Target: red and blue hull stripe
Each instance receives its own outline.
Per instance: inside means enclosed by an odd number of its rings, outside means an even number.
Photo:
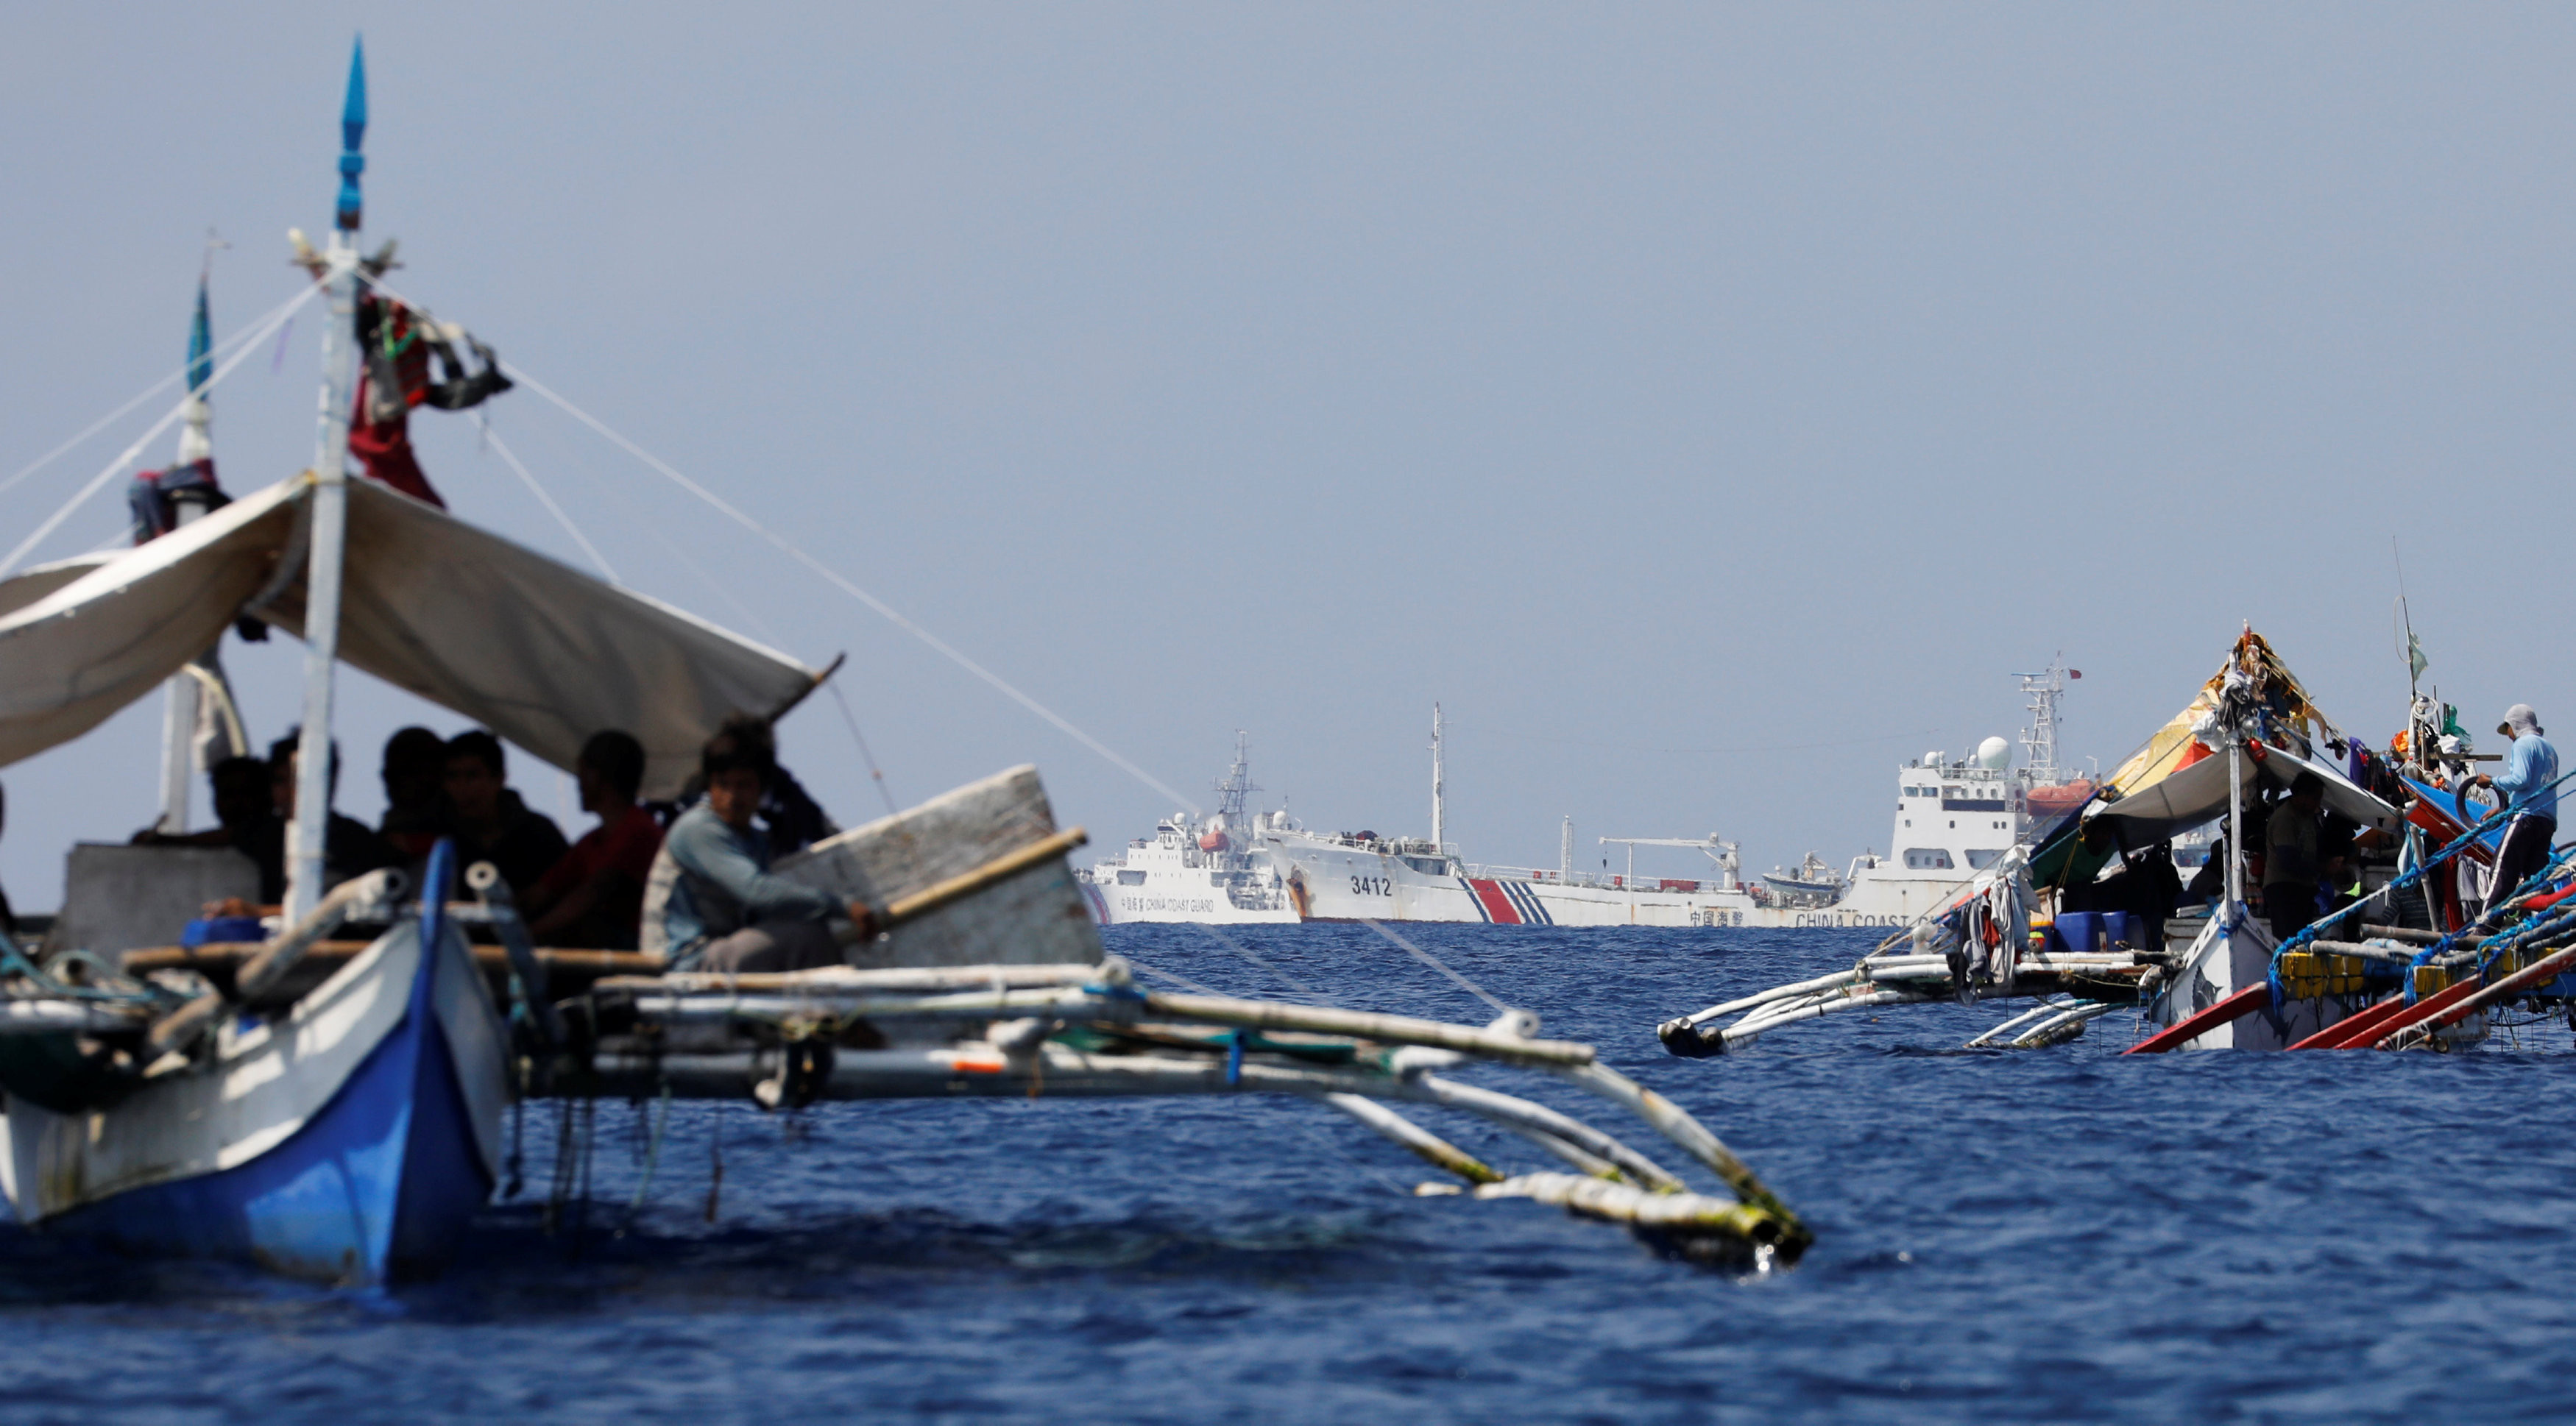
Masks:
[[[1553,925],[1553,921],[1529,884],[1524,881],[1461,877],[1459,881],[1484,922],[1491,924]]]

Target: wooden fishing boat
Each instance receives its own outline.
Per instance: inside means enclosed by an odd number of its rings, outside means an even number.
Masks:
[[[149,1252],[238,1258],[333,1282],[369,1285],[436,1268],[504,1177],[503,1116],[523,1097],[709,1096],[789,1109],[827,1098],[1292,1093],[1338,1109],[1452,1173],[1477,1198],[1532,1198],[1626,1226],[1686,1257],[1721,1263],[1793,1262],[1810,1234],[1733,1153],[1680,1108],[1599,1063],[1590,1046],[1543,1039],[1526,1011],[1475,1027],[1316,1006],[1149,993],[1104,947],[1065,857],[1084,837],[1059,826],[1034,768],[1019,767],[818,844],[774,868],[870,909],[838,967],[786,975],[674,976],[653,956],[536,947],[491,866],[461,866],[441,841],[410,889],[392,872],[327,883],[328,777],[297,778],[282,912],[253,939],[167,945],[223,868],[190,849],[95,849],[40,957],[0,934],[0,1182],[25,1223]],[[255,620],[305,643],[301,768],[329,763],[336,669],[345,663],[467,718],[560,768],[597,729],[624,728],[644,745],[646,796],[676,793],[706,740],[731,717],[780,717],[831,675],[349,472],[354,314],[386,265],[357,251],[365,105],[362,61],[352,59],[338,222],[326,250],[298,249],[332,311],[314,469],[179,522],[129,551],[33,568],[0,582],[0,763],[74,740],[157,688],[174,687],[170,707],[223,710],[229,697],[210,650],[236,620]],[[1542,1073],[1627,1109],[1718,1178],[1722,1193],[1701,1195],[1644,1152],[1559,1110],[1436,1072],[1479,1063]],[[1387,1106],[1397,1101],[1459,1111],[1508,1128],[1575,1171],[1506,1176]],[[181,407],[200,441],[210,387],[296,308],[291,302],[252,330],[220,369],[195,348]],[[184,813],[192,755],[173,712],[164,803]]]
[[[2371,1044],[2464,1048],[2486,1033],[2483,1011],[2501,996],[2554,1009],[2575,986],[2547,959],[2569,940],[2543,919],[2567,873],[2556,861],[2481,926],[2470,926],[2450,873],[2491,858],[2510,807],[2475,808],[2466,800],[2459,757],[2380,755],[2327,720],[2267,642],[2249,628],[2202,690],[2097,788],[2075,816],[2009,854],[1945,904],[1847,969],[1725,1001],[1658,1027],[1666,1048],[1687,1058],[1729,1053],[1776,1029],[1850,1010],[1928,1003],[2019,999],[2036,1003],[1967,1043],[2029,1049],[2067,1041],[2113,1010],[2133,1007],[2140,1034],[2129,1054],[2180,1049],[2309,1049]],[[2166,918],[2162,935],[2129,932],[2129,914],[2086,910],[2124,857],[2192,829],[2223,823],[2229,848],[2246,847],[2247,802],[2263,789],[2286,789],[2304,776],[2316,780],[2325,808],[2391,850],[2378,866],[2365,863],[2357,901],[2280,940],[2249,908],[2243,857],[2230,854],[2224,883],[2207,912]],[[2397,749],[2429,749],[2420,699]],[[2095,943],[2089,932],[2109,923],[2124,929]]]

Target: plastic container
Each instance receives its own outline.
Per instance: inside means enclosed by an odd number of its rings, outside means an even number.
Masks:
[[[2140,928],[2136,917],[2124,911],[2106,911],[2098,914],[2101,925],[2100,949],[2107,950],[2116,945],[2127,944],[2133,947]]]
[[[260,918],[249,916],[226,916],[194,918],[184,926],[180,944],[185,948],[192,949],[211,943],[262,943],[267,937]]]
[[[2104,917],[2100,912],[2060,912],[2054,919],[2053,930],[2059,942],[2071,954],[2085,954],[2095,952],[2101,946]]]

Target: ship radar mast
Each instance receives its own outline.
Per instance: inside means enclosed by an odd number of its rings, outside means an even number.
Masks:
[[[2053,656],[2050,665],[2043,672],[2018,675],[2033,724],[2021,732],[2026,778],[2034,786],[2053,786],[2065,780],[2059,764],[2057,738],[2058,704],[2070,679],[2081,679],[2080,671],[2065,668],[2062,653]]]
[[[1435,702],[1432,724],[1432,810],[1431,841],[1435,850],[1445,849],[1445,796],[1444,773],[1444,724],[1440,705]]]
[[[1263,790],[1248,781],[1248,733],[1238,728],[1234,757],[1226,777],[1212,785],[1217,797],[1217,813],[1227,827],[1240,831],[1248,826],[1246,810],[1249,794]]]

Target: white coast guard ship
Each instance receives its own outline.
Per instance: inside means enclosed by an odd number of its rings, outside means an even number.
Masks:
[[[1104,925],[1137,922],[1216,924],[1291,923],[1304,919],[1272,860],[1253,846],[1257,828],[1289,821],[1285,812],[1247,814],[1249,794],[1261,790],[1249,783],[1246,737],[1239,729],[1234,760],[1227,777],[1216,784],[1218,811],[1204,818],[1180,811],[1159,823],[1153,837],[1134,839],[1123,852],[1075,875],[1096,918]]]
[[[1424,838],[1307,829],[1283,811],[1247,813],[1246,757],[1240,740],[1230,777],[1218,784],[1219,812],[1204,820],[1177,813],[1116,859],[1094,866],[1085,882],[1096,914],[1104,923],[1152,921],[1201,923],[1376,920],[1579,926],[1835,928],[1908,925],[1997,860],[2060,803],[2079,806],[2091,784],[2061,780],[2056,763],[2054,710],[2069,672],[2054,666],[2044,674],[2022,676],[2035,724],[2022,732],[2025,766],[2013,769],[2011,743],[1993,736],[1962,758],[1932,751],[1897,768],[1898,795],[1887,856],[1866,852],[1839,874],[1810,852],[1801,865],[1748,883],[1741,875],[1738,844],[1714,834],[1701,839],[1601,837],[1599,843],[1628,847],[1626,873],[1577,871],[1571,820],[1564,825],[1556,869],[1467,864],[1446,837],[1441,715],[1434,709],[1432,835]],[[1637,846],[1693,849],[1709,857],[1711,875],[1694,879],[1634,874]]]

